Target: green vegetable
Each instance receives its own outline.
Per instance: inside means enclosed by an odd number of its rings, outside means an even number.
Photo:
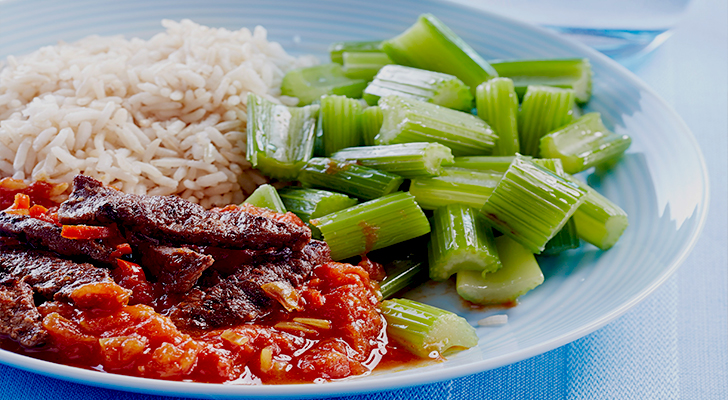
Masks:
[[[277,191],[280,198],[287,209],[297,215],[302,221],[307,222],[311,219],[316,218],[347,208],[351,207],[357,204],[357,200],[344,194],[317,189],[295,188],[284,188]]]
[[[490,154],[498,137],[484,121],[470,114],[423,102],[412,99],[407,99],[396,96],[385,96],[380,99],[379,106],[383,113],[383,122],[380,132],[375,138],[376,144],[391,144],[417,142],[437,142],[450,148],[454,156],[473,155],[485,155]]]
[[[473,97],[470,92],[470,88],[459,79],[452,75],[430,71],[398,65],[387,65],[380,69],[372,81],[364,91],[363,98],[371,105],[375,105],[382,96],[393,95],[436,104],[445,107],[468,112],[472,109]]]
[[[454,168],[471,169],[481,171],[485,171],[500,172],[502,176],[515,158],[515,156],[466,156],[464,157],[455,157],[453,164],[449,167]]]
[[[320,109],[318,125],[316,134],[317,138],[321,140],[321,145],[324,156],[328,156],[341,149],[354,146],[359,146],[362,142],[360,119],[359,115],[362,110],[362,105],[358,100],[348,98],[344,96],[326,95],[320,98]]]
[[[372,106],[364,109],[360,114],[360,123],[363,143],[367,146],[373,146],[375,142],[374,138],[380,131],[383,121],[383,115],[381,109],[377,106]]]
[[[286,208],[274,187],[268,184],[265,184],[258,187],[244,202],[246,204],[250,204],[257,207],[264,208],[280,213],[286,213]]]
[[[471,88],[472,94],[479,84],[494,77],[498,77],[496,70],[449,28],[433,15],[429,14],[424,14],[419,17],[417,22],[403,33],[396,37],[382,42],[382,48],[395,63],[422,69],[445,73],[456,76]]]
[[[501,265],[495,245],[492,229],[477,220],[477,210],[460,204],[451,204],[435,210],[432,220],[431,240],[428,247],[429,253],[429,266],[430,278],[437,281],[447,280],[454,273],[468,270],[479,271],[483,273],[497,271]]]
[[[315,105],[298,108],[288,107],[274,103],[249,92],[247,103],[248,120],[247,125],[247,158],[253,166],[270,177],[285,180],[295,179],[300,169],[312,156],[314,141],[314,136],[319,107]]]
[[[401,176],[348,162],[326,158],[312,158],[300,171],[298,179],[305,187],[317,187],[345,193],[365,200],[377,198],[396,191],[404,180]]]
[[[442,173],[442,165],[452,164],[453,158],[450,149],[440,144],[421,142],[378,146],[354,147],[343,149],[333,154],[332,158],[354,162],[358,164],[397,174],[405,178],[436,176]]]
[[[361,79],[353,79],[346,77],[340,64],[332,63],[310,67],[295,69],[288,72],[284,77],[281,84],[281,94],[299,98],[299,105],[308,105],[319,99],[323,95],[329,94],[338,95],[343,95],[352,98],[360,98],[368,81]]]
[[[463,318],[451,312],[407,299],[394,299],[382,301],[382,313],[387,321],[387,331],[388,335],[413,353],[424,358],[436,358],[454,348],[469,348],[477,345],[478,338],[473,327]]]
[[[542,136],[571,122],[574,108],[574,91],[570,89],[562,89],[545,86],[529,86],[523,100],[518,122],[520,153],[525,155],[538,156],[540,140]]]
[[[494,228],[517,241],[534,253],[540,253],[548,242],[563,226],[585,200],[586,192],[576,185],[523,157],[517,156],[479,212],[485,216],[485,221]]]
[[[612,162],[620,158],[631,144],[631,138],[626,135],[618,135],[608,130],[603,124],[599,113],[594,112],[587,114],[567,125],[542,137],[540,141],[540,154],[544,157],[558,158],[562,160],[565,171],[572,174],[582,171],[594,166]]]
[[[519,105],[512,81],[507,78],[495,78],[478,85],[476,92],[476,103],[478,116],[489,124],[498,135],[498,139],[493,150],[493,155],[504,155],[502,156],[514,155],[519,152],[519,143],[517,123]]]
[[[386,299],[391,297],[400,291],[406,288],[420,283],[427,279],[427,261],[406,259],[404,260],[397,260],[391,263],[393,269],[388,272],[386,278],[379,283],[382,298]]]
[[[457,274],[456,288],[459,295],[464,299],[477,304],[500,304],[514,302],[517,298],[543,283],[544,277],[534,256],[528,249],[506,236],[501,236],[495,239],[498,252],[503,267],[496,272],[483,275],[476,271],[464,271]]]
[[[591,97],[592,87],[592,72],[589,60],[583,59],[526,60],[504,61],[491,61],[492,66],[500,76],[512,79],[519,97],[523,97],[528,86],[540,85],[571,89],[575,91],[576,102],[583,104],[587,103]]]
[[[370,82],[384,66],[392,64],[392,60],[383,52],[347,52],[349,51],[343,53],[343,71],[346,76],[353,79],[363,79]]]
[[[608,199],[586,184],[571,176],[567,176],[567,180],[576,185],[586,192],[585,201],[576,211],[573,217],[576,224],[576,228],[578,236],[585,241],[594,245],[602,250],[608,250],[616,243],[628,226],[628,216],[620,207]]]
[[[416,199],[419,205],[424,209],[433,210],[454,203],[466,205],[470,207],[479,208],[484,204],[506,171],[476,170],[447,167],[439,177],[412,179],[409,191]]]
[[[381,41],[345,41],[343,42],[335,42],[330,45],[329,50],[331,61],[333,63],[343,64],[343,53],[348,52],[353,52],[362,53],[366,52],[377,53],[382,53],[383,51],[381,47]]]
[[[382,248],[426,234],[430,232],[429,222],[412,196],[404,192],[397,192],[318,218],[310,220],[313,225],[319,228],[331,250],[331,257],[335,260],[340,260],[357,255],[365,254],[370,251]]]
[[[561,230],[552,238],[548,241],[542,254],[547,255],[555,255],[567,250],[579,248],[580,244],[579,238],[574,217],[571,217]]]

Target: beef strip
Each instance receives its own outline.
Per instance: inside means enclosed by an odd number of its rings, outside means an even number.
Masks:
[[[61,255],[69,257],[80,257],[106,263],[113,262],[111,254],[116,250],[98,240],[84,240],[68,239],[61,236],[61,227],[45,221],[27,216],[11,214],[0,212],[0,237],[9,237],[29,244],[35,248],[46,250],[51,250]]]
[[[104,186],[98,180],[78,174],[74,179],[73,191],[68,199],[59,208],[59,220],[64,224],[101,224],[116,223],[124,228],[170,244],[208,245],[230,248],[242,248],[259,249],[288,247],[299,251],[309,242],[311,233],[306,226],[273,219],[242,210],[206,210],[202,207],[175,196],[145,196],[129,194]]]
[[[77,288],[90,283],[113,282],[107,270],[85,263],[79,263],[59,258],[52,253],[29,249],[19,246],[12,246],[0,245],[0,273],[10,278],[19,279],[28,284],[35,292],[47,299],[62,300],[69,301],[71,293]]]
[[[28,347],[33,347],[40,346],[46,343],[48,339],[48,333],[42,325],[42,317],[34,304],[32,288],[26,283],[18,279],[0,275],[0,334],[5,335],[16,341],[23,346]]]
[[[225,278],[217,284],[204,290],[195,289],[181,302],[171,310],[171,317],[178,326],[201,329],[208,329],[223,326],[231,326],[261,318],[279,306],[277,302],[269,297],[262,289],[261,285],[272,282],[282,281],[297,287],[307,280],[314,266],[330,261],[328,246],[322,242],[313,240],[301,251],[293,253],[279,261],[240,267],[237,272]]]

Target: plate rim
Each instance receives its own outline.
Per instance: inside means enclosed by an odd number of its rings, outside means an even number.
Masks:
[[[606,64],[612,72],[618,73],[620,78],[647,94],[678,123],[675,130],[684,134],[696,156],[701,171],[702,187],[701,199],[696,205],[695,212],[700,214],[690,240],[657,277],[637,293],[617,307],[593,321],[547,341],[490,358],[466,364],[437,369],[404,378],[394,376],[380,377],[375,381],[370,381],[361,376],[323,384],[239,385],[170,381],[99,372],[42,360],[0,349],[0,363],[26,371],[74,383],[130,392],[171,396],[205,396],[251,398],[275,395],[279,398],[308,398],[312,397],[350,395],[400,389],[445,381],[497,368],[527,359],[562,346],[587,335],[608,324],[626,313],[645,299],[669,279],[685,261],[702,235],[709,211],[710,199],[710,180],[705,158],[695,136],[679,114],[653,89],[623,65],[584,44],[545,28],[485,10],[474,5],[444,0],[428,0],[422,3],[424,9],[428,3],[443,5],[466,12],[470,11],[500,22],[538,34],[571,50],[583,54],[591,60],[596,59]]]

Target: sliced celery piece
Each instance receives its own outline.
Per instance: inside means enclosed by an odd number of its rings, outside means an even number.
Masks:
[[[295,214],[305,222],[313,218],[317,218],[343,209],[351,207],[357,204],[357,200],[344,194],[317,189],[297,188],[284,188],[277,191],[280,198],[287,209]]]
[[[250,204],[257,207],[264,208],[280,213],[286,213],[286,208],[274,187],[268,184],[265,184],[258,187],[244,202],[246,204]]]
[[[367,146],[373,146],[375,142],[374,138],[380,131],[383,121],[383,114],[381,110],[378,106],[372,106],[364,109],[360,114],[360,123],[363,143]]]
[[[574,101],[574,91],[570,89],[563,89],[545,86],[529,86],[523,100],[518,122],[520,153],[524,155],[538,156],[540,140],[542,136],[571,122],[573,117]]]
[[[560,231],[552,238],[548,241],[542,254],[547,255],[555,255],[567,250],[579,248],[580,243],[576,227],[576,223],[573,216],[572,216]]]
[[[392,269],[387,272],[386,278],[379,283],[380,291],[382,295],[382,299],[386,299],[391,297],[403,289],[416,285],[425,281],[428,277],[427,270],[427,263],[422,260],[416,260],[407,259],[403,260],[396,260],[391,263]]]
[[[320,106],[314,105],[296,108],[277,104],[249,92],[247,103],[248,120],[247,125],[247,158],[253,166],[268,176],[283,180],[291,180],[295,179],[300,169],[312,156],[317,118]]]
[[[519,142],[517,125],[518,111],[519,107],[518,98],[514,90],[513,82],[507,78],[495,78],[478,85],[476,92],[476,103],[478,116],[489,124],[499,137],[493,150],[493,155],[501,155],[503,156],[514,155],[519,152]]]
[[[423,358],[437,358],[451,349],[468,348],[478,345],[478,338],[473,327],[463,318],[451,312],[407,299],[384,300],[381,305],[381,310],[387,322],[387,331],[388,335],[413,353]]]
[[[498,137],[484,121],[470,114],[427,103],[412,99],[408,99],[395,96],[385,96],[380,99],[379,106],[383,113],[383,122],[381,130],[375,138],[376,144],[390,144],[416,142],[435,142],[440,143],[450,148],[454,156],[477,155],[489,155]]]
[[[382,67],[364,91],[363,98],[371,105],[375,105],[382,96],[393,95],[436,104],[445,107],[468,112],[472,109],[473,97],[468,86],[455,76],[447,74],[430,71],[398,65],[389,65]]]
[[[485,216],[485,221],[494,228],[517,241],[534,253],[540,253],[548,242],[564,225],[586,198],[586,192],[576,185],[523,157],[517,156],[479,212]]]
[[[352,98],[360,98],[368,81],[361,79],[352,79],[345,76],[341,65],[333,63],[316,66],[296,69],[289,71],[284,77],[281,84],[281,93],[288,96],[297,97],[299,100],[298,106],[310,104],[322,96],[327,94],[342,95]]]
[[[534,256],[530,251],[517,242],[506,236],[501,236],[495,239],[497,248],[502,264],[502,268],[495,272],[484,275],[476,271],[464,271],[457,274],[456,286],[458,294],[465,300],[478,304],[501,304],[514,302],[517,298],[543,283],[544,277]]]
[[[439,177],[412,179],[409,190],[423,209],[433,210],[454,203],[462,204],[479,209],[488,198],[502,177],[505,172],[486,170],[475,170],[447,167]]]
[[[367,167],[350,162],[325,158],[312,158],[300,171],[298,179],[305,187],[315,187],[334,190],[367,200],[383,196],[397,190],[404,180],[401,176]]]
[[[343,52],[343,71],[346,76],[353,79],[363,79],[368,82],[372,80],[377,73],[385,66],[393,63],[391,59],[384,52],[347,52]]]
[[[467,156],[463,157],[455,157],[453,164],[449,167],[456,168],[471,169],[481,171],[491,171],[505,173],[505,172],[515,158],[515,156]]]
[[[385,41],[381,44],[383,49],[395,63],[427,70],[446,73],[457,77],[470,87],[473,95],[478,84],[492,78],[498,76],[496,71],[473,49],[437,18],[430,14],[424,14],[419,17],[417,22],[399,36]]]
[[[343,64],[343,53],[348,52],[357,52],[361,53],[366,52],[380,53],[383,52],[381,44],[381,41],[345,41],[339,42],[332,43],[329,47],[330,58],[333,63]]]
[[[442,172],[442,164],[447,165],[453,163],[453,157],[449,148],[438,143],[432,143],[420,142],[377,146],[355,147],[343,149],[333,154],[332,158],[356,162],[358,164],[393,173],[409,179],[419,177],[439,176]]]
[[[310,220],[313,225],[319,228],[331,250],[331,257],[335,260],[340,260],[405,241],[429,233],[430,227],[428,220],[412,196],[404,192],[397,192],[318,218]]]
[[[336,95],[323,95],[320,100],[320,107],[319,117],[316,135],[321,141],[321,145],[324,156],[328,156],[341,149],[354,146],[359,146],[362,142],[360,119],[359,115],[362,111],[362,105],[358,100]]]
[[[567,125],[542,137],[540,141],[540,154],[544,157],[558,158],[562,160],[565,171],[570,174],[574,174],[594,166],[603,164],[619,159],[631,144],[631,138],[626,135],[618,135],[608,130],[603,124],[599,113],[594,112],[587,114]]]
[[[576,228],[578,236],[585,241],[594,245],[602,250],[608,250],[616,243],[628,226],[628,217],[625,211],[608,199],[586,184],[571,176],[567,175],[567,180],[577,185],[587,193],[585,201],[576,211],[573,217],[576,224]]]
[[[591,96],[592,88],[592,72],[589,60],[585,58],[583,59],[524,60],[504,61],[491,61],[490,63],[500,76],[512,79],[519,97],[523,97],[528,86],[541,85],[565,88],[574,90],[577,103],[583,104],[588,102]]]
[[[563,178],[565,177],[565,172],[563,166],[563,164],[560,159],[556,158],[536,158],[531,160],[534,164],[538,165],[550,171]]]
[[[484,273],[497,271],[501,265],[495,245],[492,229],[478,220],[478,213],[476,209],[459,204],[451,204],[435,210],[432,220],[431,240],[428,247],[430,279],[441,281],[448,279],[451,275],[461,271],[472,270]]]

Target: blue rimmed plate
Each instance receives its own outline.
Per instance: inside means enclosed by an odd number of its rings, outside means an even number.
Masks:
[[[496,311],[508,313],[509,321],[506,326],[479,328],[480,345],[449,358],[446,362],[413,369],[374,372],[371,376],[318,385],[239,386],[160,381],[101,373],[53,364],[0,350],[0,363],[62,379],[115,389],[171,395],[207,397],[321,397],[398,388],[453,378],[509,364],[550,350],[590,333],[626,312],[662,284],[680,265],[694,245],[705,220],[708,195],[708,181],[702,155],[691,133],[676,113],[631,73],[602,55],[542,29],[456,5],[431,1],[331,1],[156,1],[128,0],[123,2],[0,0],[0,58],[27,53],[57,40],[72,41],[90,34],[138,36],[146,38],[162,30],[159,20],[189,18],[203,24],[234,29],[264,25],[271,39],[280,42],[287,51],[297,54],[315,54],[325,60],[328,44],[334,41],[379,39],[393,36],[412,24],[420,13],[429,12],[441,18],[487,59],[589,57],[594,69],[594,96],[587,110],[601,112],[606,124],[616,132],[631,135],[635,141],[626,158],[608,174],[585,176],[592,185],[627,211],[631,222],[621,241],[606,253],[589,246],[543,261],[546,283],[522,298],[518,307]],[[463,314],[472,324],[496,310],[471,310],[460,302],[450,284],[428,284],[411,292],[409,296]]]

